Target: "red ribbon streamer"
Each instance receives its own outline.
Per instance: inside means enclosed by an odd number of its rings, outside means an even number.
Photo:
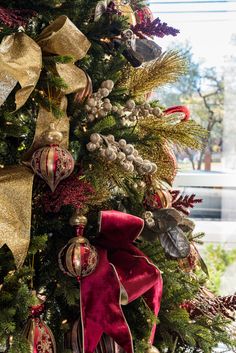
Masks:
[[[132,336],[129,328],[121,308],[120,300],[122,285],[128,296],[128,303],[143,295],[147,303],[157,316],[160,306],[162,291],[162,280],[160,272],[140,250],[135,247],[132,243],[139,235],[143,228],[143,220],[135,216],[116,211],[103,211],[101,215],[100,236],[97,243],[97,249],[99,256],[99,263],[95,271],[90,275],[81,279],[81,312],[83,331],[83,353],[90,353],[94,352],[103,332],[111,337],[128,353],[133,353]],[[155,333],[155,326],[153,328],[150,340],[152,343]]]
[[[168,115],[176,113],[183,113],[184,115],[184,119],[183,117],[182,121],[188,121],[190,118],[190,113],[189,109],[185,106],[174,106],[169,108],[164,111],[165,115]]]

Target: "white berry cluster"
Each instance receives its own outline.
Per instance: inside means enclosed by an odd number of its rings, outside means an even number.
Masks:
[[[85,109],[88,113],[88,115],[87,119],[90,123],[96,119],[105,117],[108,113],[112,111],[112,106],[109,99],[107,98],[111,92],[114,86],[114,84],[112,80],[107,80],[102,82],[101,86],[96,93],[94,93],[88,98],[86,102]]]
[[[163,115],[162,111],[159,107],[152,108],[149,103],[145,103],[140,105],[136,105],[135,101],[130,99],[125,103],[125,106],[119,105],[112,105],[109,98],[107,98],[111,92],[114,86],[114,82],[111,80],[107,80],[102,82],[101,86],[96,93],[94,93],[88,98],[86,102],[85,109],[88,114],[87,119],[90,123],[97,119],[102,118],[106,116],[111,112],[116,113],[121,119],[122,125],[128,125],[136,122],[139,118],[144,117],[151,115],[158,117],[162,117]]]
[[[126,172],[132,172],[135,170],[142,175],[154,174],[157,170],[157,165],[148,160],[142,158],[132,144],[127,144],[126,139],[120,139],[117,143],[113,135],[104,136],[97,133],[93,133],[90,137],[90,142],[86,145],[87,149],[91,152],[98,150],[101,156],[110,161],[116,161],[117,159]]]
[[[130,122],[132,123],[136,123],[136,122],[139,118],[146,117],[150,115],[153,115],[159,118],[163,116],[162,110],[158,107],[152,108],[149,103],[145,103],[138,105],[136,105],[135,101],[130,99],[126,103],[124,107],[117,108],[117,114],[120,116],[122,124],[125,125]]]

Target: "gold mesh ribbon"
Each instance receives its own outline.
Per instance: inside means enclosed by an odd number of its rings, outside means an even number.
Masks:
[[[21,87],[15,95],[16,110],[23,106],[36,86],[42,69],[42,55],[47,54],[66,55],[70,55],[74,58],[73,63],[85,56],[90,46],[90,42],[66,16],[60,16],[50,25],[44,29],[36,41],[32,39],[24,33],[17,33],[4,37],[0,45],[0,106],[3,104],[18,82]],[[33,173],[25,167],[21,166],[15,166],[0,170],[0,247],[6,244],[13,253],[17,268],[22,265],[27,254],[30,238],[31,208]],[[74,92],[78,92],[86,87],[87,83],[87,78],[86,74],[72,63],[67,64],[55,64],[55,70],[68,86],[61,94],[58,98],[61,110],[65,113],[61,119],[55,119],[52,113],[40,106],[36,126],[35,137],[31,147],[24,155],[24,161],[29,161],[34,150],[41,146],[40,138],[43,132],[48,129],[50,123],[54,122],[57,129],[63,133],[62,147],[67,147],[68,143],[69,120],[66,114],[67,100],[65,95]]]
[[[15,259],[16,266],[19,268],[23,263],[27,253],[30,240],[31,212],[32,188],[34,175],[30,169],[22,166],[13,166],[0,169],[0,247],[6,244],[12,252]]]
[[[35,150],[45,145],[44,139],[41,139],[42,134],[47,130],[51,123],[54,123],[55,128],[63,134],[63,138],[59,145],[62,147],[67,148],[68,144],[69,136],[69,120],[66,114],[67,100],[65,96],[61,96],[60,108],[65,114],[61,119],[55,119],[54,115],[41,106],[40,107],[37,119],[36,128],[33,142],[31,146],[24,154],[22,160],[24,164],[30,166],[31,157]]]

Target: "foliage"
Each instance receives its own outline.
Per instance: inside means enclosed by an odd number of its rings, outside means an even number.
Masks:
[[[209,272],[209,281],[208,286],[211,290],[217,294],[219,294],[220,287],[221,283],[221,279],[228,266],[235,262],[236,262],[236,249],[229,250],[225,250],[220,244],[216,246],[212,244],[208,244],[205,248],[204,254]]]

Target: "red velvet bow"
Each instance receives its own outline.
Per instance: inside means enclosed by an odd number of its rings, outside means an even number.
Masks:
[[[133,353],[133,346],[131,333],[121,308],[121,296],[122,292],[126,294],[127,303],[130,302],[143,295],[151,309],[157,315],[159,310],[162,292],[162,280],[160,272],[141,251],[136,248],[132,243],[139,235],[143,228],[143,220],[132,215],[116,211],[103,211],[101,215],[100,232],[100,236],[97,243],[97,249],[99,256],[99,262],[95,271],[90,275],[81,279],[81,311],[83,331],[83,353],[93,353],[103,333],[104,332],[114,339],[127,353]],[[152,343],[155,333],[155,328],[154,326],[150,340]]]

